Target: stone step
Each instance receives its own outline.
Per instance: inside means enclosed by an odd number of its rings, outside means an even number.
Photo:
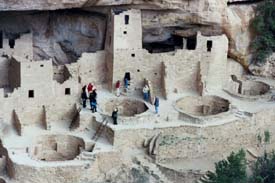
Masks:
[[[139,159],[136,159],[138,164],[139,164],[145,168],[148,172],[149,173],[156,178],[159,178],[162,183],[172,183],[160,170],[155,164],[148,161],[148,160],[141,158],[137,158]]]

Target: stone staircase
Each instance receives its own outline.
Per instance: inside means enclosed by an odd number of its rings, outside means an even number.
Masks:
[[[93,161],[94,161],[96,157],[94,156],[96,155],[90,152],[84,151],[82,152],[74,159],[78,160]]]
[[[200,179],[195,182],[197,183],[205,183],[202,181],[207,181],[209,177],[205,174],[206,175],[203,175]]]
[[[151,160],[148,160],[143,157],[135,157],[134,161],[139,165],[143,167],[145,170],[147,172],[152,176],[160,181],[158,182],[161,183],[174,183],[168,179],[161,171],[157,166],[157,165],[152,162],[149,161]]]

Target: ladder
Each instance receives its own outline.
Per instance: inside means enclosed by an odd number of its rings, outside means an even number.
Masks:
[[[75,127],[77,127],[78,124],[77,123],[78,119],[79,120],[81,108],[78,108],[72,120],[69,128],[72,129]]]
[[[94,139],[95,143],[101,135],[102,133],[105,129],[109,121],[109,119],[108,121],[106,116],[100,124],[96,131],[96,132],[92,138],[93,141]]]

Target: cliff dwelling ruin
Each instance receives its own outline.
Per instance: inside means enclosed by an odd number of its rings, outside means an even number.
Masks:
[[[274,121],[275,117],[274,91],[275,83],[273,79],[251,75],[235,57],[240,53],[247,54],[250,34],[245,31],[249,17],[242,17],[242,10],[246,8],[247,16],[252,16],[253,8],[258,1],[227,0],[219,1],[198,0],[157,2],[153,1],[135,1],[131,2],[120,0],[112,1],[62,0],[62,4],[53,0],[40,0],[36,1],[24,0],[25,4],[9,1],[0,4],[0,168],[0,183],[117,183],[121,182],[134,183],[192,183],[199,180],[208,171],[214,169],[214,163],[228,155],[232,151],[242,148],[248,151],[252,149],[260,154],[257,142],[257,135],[268,129],[273,135],[275,131]],[[89,99],[84,109],[81,99],[82,88],[90,83],[96,87],[97,95],[97,112],[91,113]],[[147,101],[142,99],[144,85],[149,87],[150,95]],[[154,103],[155,97],[159,97],[159,111],[156,115]],[[113,123],[113,111],[117,108],[118,112],[117,125]],[[117,81],[120,81],[120,96],[117,96]],[[272,138],[268,150],[275,146]],[[129,83],[129,88],[125,87],[125,77]],[[234,22],[235,29],[229,27]]]

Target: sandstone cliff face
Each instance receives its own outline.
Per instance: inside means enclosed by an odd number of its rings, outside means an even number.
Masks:
[[[62,11],[44,12],[17,12],[9,13],[11,12],[3,13],[0,17],[0,28],[5,34],[4,38],[13,39],[18,37],[23,34],[31,31],[33,34],[33,42],[34,60],[53,59],[54,63],[58,64],[62,64],[74,62],[80,57],[83,52],[93,52],[104,49],[106,22],[106,18],[104,14],[94,13],[78,10],[60,10]]]
[[[51,10],[75,8],[84,9],[91,12],[99,12],[106,15],[109,9],[114,7],[119,8],[137,8],[142,9],[143,25],[143,42],[165,41],[173,34],[187,37],[193,35],[199,30],[205,35],[216,35],[224,33],[228,36],[230,43],[229,56],[247,67],[250,57],[249,45],[252,37],[249,28],[249,23],[254,15],[254,8],[256,4],[250,1],[242,0],[203,0],[58,0],[5,0],[0,2],[0,10],[4,11],[35,10]],[[91,21],[86,16],[94,17],[96,16],[86,14],[85,17],[81,14],[67,15],[67,17],[52,12],[44,15],[32,14],[30,19],[24,22],[35,22],[30,25],[32,30],[38,33],[34,39],[36,42],[34,45],[36,58],[41,58],[54,57],[56,63],[64,63],[75,61],[78,56],[83,52],[88,51],[95,51],[103,49],[104,36],[106,20],[97,17]],[[50,39],[44,39],[49,37],[48,32],[51,32]],[[75,36],[74,40],[68,39]],[[82,27],[81,30],[74,27]],[[61,36],[56,33],[61,33]],[[64,30],[59,29],[63,27]]]

